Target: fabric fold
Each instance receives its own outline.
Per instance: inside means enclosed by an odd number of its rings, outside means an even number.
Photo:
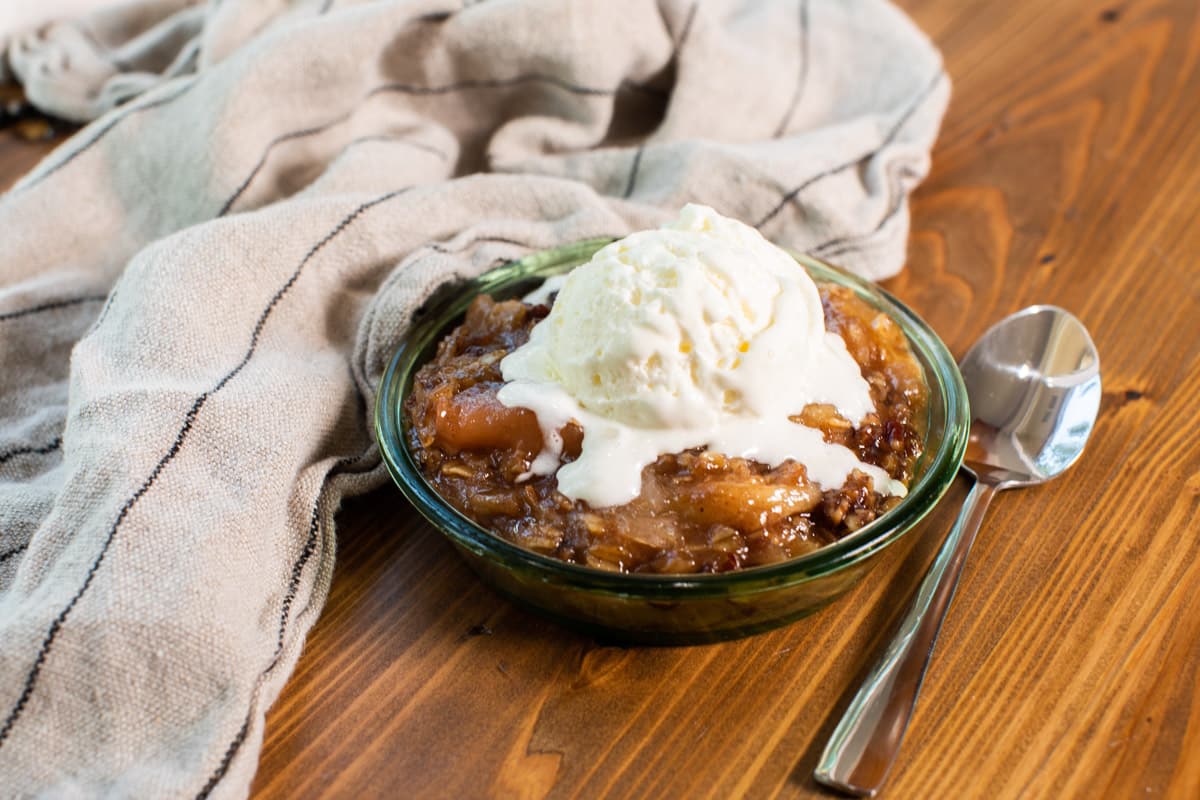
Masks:
[[[0,784],[19,795],[240,796],[247,794],[263,736],[264,715],[296,661],[325,599],[335,563],[334,515],[343,497],[383,486],[370,418],[379,378],[416,310],[433,291],[546,247],[658,225],[687,201],[757,224],[768,239],[816,253],[876,279],[900,270],[906,243],[909,193],[926,172],[950,85],[935,49],[903,15],[883,1],[516,0],[472,5],[449,1],[140,3],[134,25],[127,9],[90,18],[92,56],[35,79],[36,41],[10,61],[48,111],[98,117],[0,198]],[[77,48],[84,33],[42,36]]]

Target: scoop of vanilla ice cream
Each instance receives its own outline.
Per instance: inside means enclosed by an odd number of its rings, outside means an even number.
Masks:
[[[598,251],[590,262],[575,269],[561,286],[551,315],[533,331],[530,345],[507,358],[503,365],[505,380],[522,378],[558,383],[588,411],[639,428],[711,425],[719,414],[757,407],[768,397],[743,394],[753,368],[770,369],[770,362],[804,353],[801,344],[824,333],[821,303],[815,286],[796,262],[749,227],[700,205],[687,205],[676,221],[659,230],[635,233]],[[772,326],[785,326],[792,341],[783,344],[787,350],[747,359],[760,335]],[[786,319],[776,319],[783,282],[800,283],[800,296]]]
[[[752,228],[699,205],[687,205],[676,220],[660,229],[635,233],[605,247],[561,281],[551,313],[531,331],[529,342],[502,360],[501,403],[534,409],[548,443],[531,470],[542,475],[557,469],[561,444],[556,431],[573,419],[585,429],[581,457],[558,470],[559,488],[566,495],[601,506],[627,502],[638,495],[641,469],[660,455],[700,446],[773,464],[791,457],[807,465],[811,479],[840,486],[851,468],[861,468],[874,476],[881,492],[889,482],[885,472],[861,463],[845,447],[835,456],[817,432],[788,420],[811,402],[830,403],[855,424],[874,409],[867,384],[839,336],[826,332],[819,291],[802,266]]]

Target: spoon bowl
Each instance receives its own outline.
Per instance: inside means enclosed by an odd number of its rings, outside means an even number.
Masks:
[[[1085,327],[1070,313],[1057,307],[1041,305],[1023,309],[989,329],[959,364],[967,388],[973,418],[964,467],[980,478],[984,473],[997,489],[1037,484],[1061,474],[1079,458],[1090,435],[1100,404],[1099,355]]]
[[[1088,332],[1078,319],[1060,307],[1031,306],[1006,318],[987,331],[959,364],[973,415],[963,468],[977,478],[956,522],[927,573],[888,647],[872,668],[832,735],[813,775],[819,783],[853,794],[873,797],[883,783],[899,752],[941,624],[949,607],[970,548],[993,495],[1003,489],[1039,484],[1060,474],[1079,458],[1094,426],[1100,404],[1101,388],[1098,354]]]

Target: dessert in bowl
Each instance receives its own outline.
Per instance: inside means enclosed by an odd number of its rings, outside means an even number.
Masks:
[[[451,539],[475,569],[502,592],[574,626],[640,641],[683,642],[730,638],[786,623],[820,607],[852,586],[880,550],[914,525],[941,497],[962,460],[968,415],[961,379],[947,349],[919,319],[876,287],[812,259],[788,255],[750,228],[700,206],[687,206],[673,224],[613,241],[589,241],[532,256],[479,277],[415,324],[384,375],[376,411],[377,434],[389,472],[422,513]]]

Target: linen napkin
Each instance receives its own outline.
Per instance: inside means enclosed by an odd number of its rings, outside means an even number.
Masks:
[[[8,62],[42,107],[76,118],[99,116],[0,198],[0,796],[240,797],[247,794],[263,736],[264,714],[291,671],[328,592],[335,555],[334,515],[342,498],[386,483],[369,420],[380,374],[417,308],[436,288],[550,246],[658,225],[691,200],[753,224],[769,238],[877,278],[896,273],[904,260],[908,194],[923,175],[950,89],[938,53],[905,16],[883,0],[659,0],[514,0],[461,4],[456,0],[143,2],[52,27],[9,48]]]

